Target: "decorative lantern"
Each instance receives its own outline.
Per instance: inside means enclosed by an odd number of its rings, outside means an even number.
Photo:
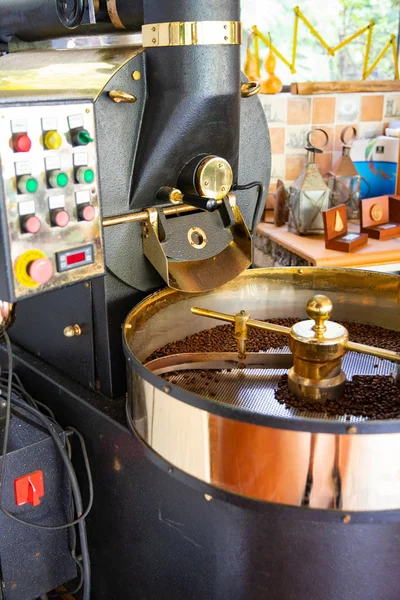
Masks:
[[[324,234],[324,226],[322,212],[331,207],[330,191],[323,178],[316,163],[316,153],[322,153],[322,149],[317,147],[311,143],[311,136],[316,131],[321,131],[324,135],[326,140],[322,147],[326,146],[328,142],[328,135],[323,129],[315,129],[307,134],[307,164],[299,177],[290,188],[289,201],[289,230],[300,235]]]
[[[347,215],[348,219],[358,219],[360,216],[360,194],[361,180],[366,181],[364,177],[360,176],[350,156],[351,145],[356,138],[357,134],[356,129],[351,126],[347,126],[341,133],[341,140],[343,144],[342,155],[330,171],[325,175],[326,182],[331,191],[333,206],[345,204],[347,209]],[[353,135],[346,141],[345,137],[347,132],[351,130]]]

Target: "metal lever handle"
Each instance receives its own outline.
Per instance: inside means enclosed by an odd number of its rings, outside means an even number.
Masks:
[[[288,327],[261,321],[249,318],[246,322],[247,326],[253,327],[270,331],[286,335],[290,335],[291,329]],[[202,316],[232,323],[235,323],[236,317],[232,315],[198,307],[192,307],[191,310],[192,313],[197,315]]]
[[[163,186],[157,193],[157,199],[164,201],[169,201],[175,204],[185,204],[205,211],[212,212],[216,210],[219,204],[216,199],[182,193],[180,190],[171,187]]]

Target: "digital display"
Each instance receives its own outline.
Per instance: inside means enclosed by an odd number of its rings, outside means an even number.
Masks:
[[[82,247],[77,248],[73,250],[58,252],[56,255],[57,264],[57,268],[58,272],[62,272],[67,271],[71,269],[80,268],[90,264],[94,264],[94,248],[92,244]]]
[[[67,265],[72,265],[80,262],[85,261],[85,252],[81,252],[73,254],[67,255],[66,259]]]

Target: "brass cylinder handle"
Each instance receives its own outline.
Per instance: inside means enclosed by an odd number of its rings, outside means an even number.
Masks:
[[[77,337],[81,335],[82,331],[81,327],[77,324],[73,324],[75,325],[70,325],[64,328],[63,335],[68,338]]]
[[[241,86],[241,96],[244,98],[252,97],[252,96],[256,95],[260,92],[261,88],[261,84],[259,82],[255,81],[251,81],[251,82],[242,83]]]
[[[0,330],[8,329],[13,323],[15,319],[15,307],[16,307],[15,303],[11,303],[4,301],[0,300]]]
[[[136,96],[127,92],[120,90],[110,90],[109,95],[110,99],[115,103],[135,103],[137,100]]]
[[[325,321],[329,319],[331,315],[333,306],[331,300],[327,297],[323,295],[316,295],[308,301],[306,308],[306,312],[310,319],[315,321],[315,325],[313,327],[317,337],[321,339],[323,338],[326,331]]]

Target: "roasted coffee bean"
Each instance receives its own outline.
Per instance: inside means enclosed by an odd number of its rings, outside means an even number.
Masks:
[[[287,408],[296,408],[303,411],[322,412],[332,415],[346,415],[346,420],[350,420],[350,415],[361,416],[367,419],[374,419],[378,420],[396,418],[400,418],[400,385],[390,376],[375,375],[371,376],[363,375],[354,376],[352,380],[346,382],[345,389],[342,397],[335,401],[330,401],[323,404],[317,404],[310,401],[296,398],[289,392],[287,375],[283,375],[275,392],[275,397],[280,404],[285,404]]]
[[[231,323],[196,333],[181,340],[170,343],[156,351],[147,358],[146,362],[162,357],[174,354],[200,352],[237,352],[237,342],[234,336],[234,327]],[[351,322],[341,322],[348,330],[350,340],[365,344],[378,346],[385,349],[400,352],[400,332],[390,330],[377,326]],[[253,328],[249,328],[248,333],[249,337],[246,346],[248,352],[266,351],[273,348],[278,349],[288,345],[288,339],[286,335],[266,331]],[[298,319],[280,318],[268,320],[272,323],[289,327],[296,323]]]
[[[322,412],[332,415],[346,416],[346,420],[350,420],[350,415],[359,416],[370,419],[379,419],[400,418],[400,385],[389,376],[354,376],[352,381],[347,382],[343,396],[336,402],[331,401],[322,406],[296,398],[288,389],[286,374],[281,380],[275,393],[277,401],[281,404],[302,410]],[[228,324],[199,332],[184,339],[166,345],[152,354],[146,362],[160,357],[183,353],[204,352],[237,352],[237,342],[234,336],[234,325]],[[380,327],[351,322],[343,322],[349,333],[349,338],[353,341],[400,352],[400,333]],[[249,327],[249,338],[246,346],[248,352],[258,352],[282,348],[288,345],[288,336]],[[203,380],[204,393],[211,380],[219,382],[218,372],[199,371],[199,375]],[[269,322],[290,327],[299,320],[286,318],[284,319],[270,319]],[[168,382],[173,375],[179,375],[178,371],[161,376]],[[191,377],[188,382],[196,383],[195,377]],[[233,369],[226,369],[222,373],[230,373]],[[215,397],[214,393],[207,392],[209,396]],[[379,363],[375,363],[373,367],[378,368]],[[190,375],[184,374],[185,380]]]

